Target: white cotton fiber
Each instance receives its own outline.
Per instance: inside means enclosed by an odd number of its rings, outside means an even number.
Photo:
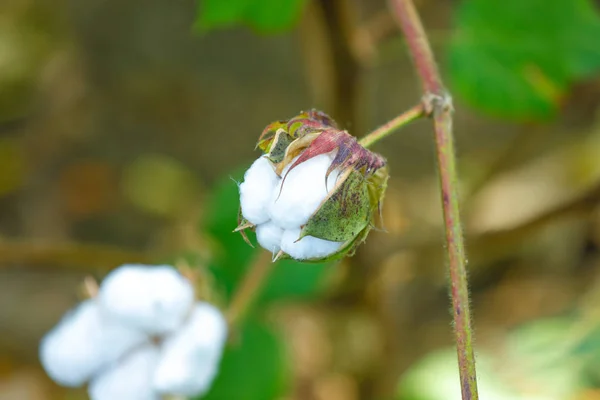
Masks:
[[[258,226],[256,229],[256,235],[258,243],[265,249],[273,253],[277,253],[280,249],[280,245],[283,233],[283,229],[271,222],[267,222]]]
[[[300,235],[300,229],[292,229],[284,231],[281,244],[281,249],[286,253],[295,259],[302,260],[320,258],[328,256],[338,251],[344,243],[342,242],[335,242],[321,239],[310,236],[306,236],[299,241],[297,241]]]
[[[331,153],[319,155],[302,163],[289,172],[284,183],[283,180],[274,188],[272,201],[269,211],[270,219],[277,225],[285,229],[294,229],[306,224],[309,218],[316,210],[328,194],[334,187],[339,174],[337,170],[332,171],[328,178],[326,187],[325,180],[326,172],[332,161],[333,157]]]
[[[266,222],[269,218],[267,209],[270,203],[272,193],[274,188],[280,179],[275,172],[271,163],[265,156],[260,156],[245,173],[244,180],[239,186],[241,208],[243,217],[248,221],[256,225]]]
[[[100,305],[107,314],[122,322],[142,330],[150,335],[161,335],[177,329],[183,322],[192,307],[194,299],[194,292],[191,283],[176,270],[170,266],[123,265],[110,273],[101,284],[98,297]]]
[[[152,389],[152,376],[158,360],[159,355],[159,351],[155,346],[148,344],[130,354],[119,363],[114,365],[104,371],[92,380],[88,388],[88,393],[91,400],[160,400],[161,396]]]
[[[199,302],[195,307],[186,324],[177,332],[166,339],[163,345],[160,361],[154,376],[154,387],[159,393],[187,396],[195,396],[204,394],[208,391],[217,373],[227,335],[227,322],[219,310],[215,307],[207,303]]]
[[[58,325],[45,335],[40,344],[39,354],[41,363],[49,376],[60,385],[72,387],[80,386],[94,374],[102,368],[114,362],[127,352],[146,341],[147,337],[141,332],[118,323],[105,317],[94,300],[87,300],[65,315]]]

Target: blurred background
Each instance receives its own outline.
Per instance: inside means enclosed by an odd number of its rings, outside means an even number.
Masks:
[[[242,277],[261,251],[252,249],[235,233],[238,204],[236,183],[259,153],[253,150],[258,135],[267,124],[317,106],[353,134],[360,137],[418,102],[422,93],[404,43],[384,0],[178,0],[2,0],[0,7],[0,400],[87,399],[85,389],[63,389],[48,380],[37,359],[38,341],[83,296],[82,283],[87,276],[100,280],[109,270],[125,262],[172,262],[195,270],[200,294],[225,308]],[[416,0],[455,102],[455,127],[482,399],[600,399],[600,3],[590,0],[461,0]],[[430,122],[421,120],[375,146],[388,159],[392,174],[383,212],[386,232],[373,232],[354,257],[328,265],[278,264],[243,326],[234,333],[215,385],[205,399],[286,400],[460,399],[446,280],[442,222]]]

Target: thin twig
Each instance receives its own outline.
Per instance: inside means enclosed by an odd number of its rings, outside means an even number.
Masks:
[[[243,279],[237,288],[232,299],[227,313],[227,317],[230,325],[234,325],[240,322],[252,305],[260,293],[262,288],[272,269],[276,263],[272,262],[270,252],[260,250],[255,259],[249,267]]]
[[[443,84],[433,54],[414,4],[411,0],[390,0],[390,6],[404,34],[412,58],[423,85],[425,108],[433,117],[440,184],[446,233],[447,250],[449,261],[450,286],[458,356],[462,398],[472,400],[478,399],[474,352],[472,342],[472,334],[464,244],[459,209],[458,183],[452,131],[452,101]]]
[[[425,115],[424,104],[418,104],[370,133],[364,137],[360,139],[359,143],[364,147],[367,148],[373,145],[373,144],[386,137],[400,128]]]

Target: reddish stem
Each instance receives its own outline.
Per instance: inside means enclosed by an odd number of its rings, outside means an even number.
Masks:
[[[426,35],[419,16],[413,3],[411,0],[392,0],[390,4],[393,14],[396,18],[405,37],[411,55],[415,64],[415,68],[421,79],[425,93],[441,94],[444,90],[444,88],[437,66]]]
[[[462,398],[472,400],[478,399],[478,395],[471,323],[465,252],[459,209],[458,183],[452,131],[452,101],[443,84],[428,41],[418,14],[412,0],[390,0],[390,7],[404,34],[412,57],[424,89],[424,107],[428,114],[433,116],[436,146],[447,246],[450,286],[459,368]]]

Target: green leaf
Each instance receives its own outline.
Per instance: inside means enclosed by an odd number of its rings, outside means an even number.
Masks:
[[[237,184],[229,177],[220,182],[214,189],[211,200],[208,206],[204,230],[213,240],[214,255],[209,264],[210,269],[227,298],[230,299],[239,284],[259,251],[266,251],[258,246],[254,249],[244,242],[240,234],[231,232],[236,227],[239,207],[239,194]],[[315,296],[319,293],[323,279],[326,273],[331,270],[331,264],[304,264],[290,260],[282,260],[277,263],[263,289],[259,299],[258,305],[279,300],[301,299],[305,300]],[[244,173],[240,171],[232,175],[240,180]],[[252,242],[256,243],[254,235],[249,231],[249,237]]]
[[[517,120],[548,119],[555,114],[566,91],[572,83],[600,71],[600,50],[596,38],[600,37],[600,19],[589,0],[507,0],[500,4],[493,0],[464,0],[457,8],[455,18],[456,31],[449,48],[448,67],[454,92],[472,106],[492,115]]]
[[[231,27],[235,25],[246,25],[258,31],[268,33],[277,32],[291,28],[298,20],[306,0],[201,0],[199,10],[196,22],[196,27],[201,31],[205,31],[213,29]]]
[[[256,400],[264,400],[280,398],[284,392],[288,378],[288,369],[285,361],[283,347],[278,338],[269,328],[253,320],[249,320],[242,329],[239,336],[233,338],[233,343],[228,346],[221,361],[218,374],[209,392],[201,399],[206,400],[229,400],[233,399]]]

